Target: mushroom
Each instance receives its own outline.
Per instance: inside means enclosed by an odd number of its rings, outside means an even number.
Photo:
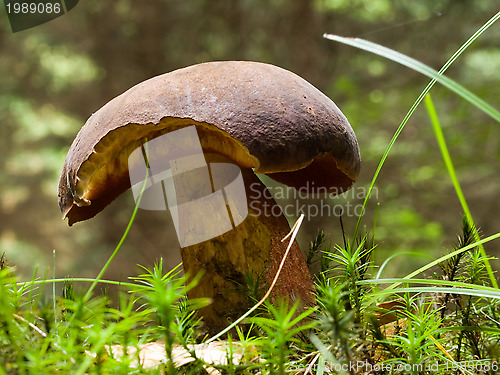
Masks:
[[[281,183],[299,189],[327,188],[333,193],[340,193],[350,188],[358,176],[360,165],[359,149],[355,135],[346,118],[331,100],[308,82],[291,72],[269,64],[245,61],[205,62],[146,80],[113,99],[91,116],[76,137],[69,150],[59,181],[59,206],[69,225],[91,218],[130,187],[128,159],[132,152],[146,142],[173,131],[195,125],[207,162],[233,163],[239,166],[246,189],[249,209],[247,218],[232,230],[215,238],[181,249],[184,270],[192,274],[203,271],[202,280],[189,293],[188,298],[211,297],[212,303],[199,311],[209,330],[218,330],[246,310],[249,304],[245,296],[237,292],[235,282],[243,284],[246,276],[261,277],[265,285],[274,277],[286,248],[281,240],[290,230],[287,220],[256,174],[262,173]],[[294,242],[274,291],[274,296],[287,296],[293,300],[300,299],[305,305],[312,302],[313,282],[298,244]]]

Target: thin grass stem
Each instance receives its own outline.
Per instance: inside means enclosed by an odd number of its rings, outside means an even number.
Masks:
[[[133,212],[126,228],[119,242],[112,253],[91,285],[84,296],[84,300],[88,300],[90,298],[93,291],[117,254],[121,248],[124,242],[127,237],[132,225],[134,221],[140,205],[141,200],[146,188],[148,181],[148,177],[150,172],[149,168],[146,168],[146,173],[142,188],[139,196],[136,202]],[[146,152],[146,157],[148,152],[147,143],[147,139],[144,143],[144,148]]]
[[[474,221],[458,179],[446,142],[440,122],[432,100],[430,94],[425,95],[425,102],[435,135],[441,151],[447,170],[467,220],[471,228],[476,228]],[[483,261],[487,270],[490,281],[494,287],[498,288],[498,284],[495,277],[490,263],[483,245],[479,244],[478,246],[483,257]],[[476,242],[480,240],[479,232],[475,230],[474,235]]]

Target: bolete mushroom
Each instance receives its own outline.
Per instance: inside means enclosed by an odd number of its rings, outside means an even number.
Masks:
[[[93,217],[130,186],[128,159],[131,153],[145,142],[173,131],[195,125],[206,159],[237,164],[241,169],[249,202],[249,215],[240,225],[219,237],[181,249],[184,270],[193,274],[204,271],[202,281],[190,292],[189,297],[210,297],[213,303],[199,311],[209,329],[217,330],[246,310],[250,303],[236,289],[235,283],[244,283],[246,276],[260,277],[268,283],[275,275],[287,244],[280,241],[289,231],[289,225],[276,203],[266,192],[266,187],[254,173],[264,173],[277,181],[298,189],[327,188],[336,194],[349,189],[358,176],[360,165],[359,149],[355,135],[346,118],[331,100],[308,82],[291,72],[268,64],[243,61],[203,63],[164,74],[142,82],[110,101],[90,117],[72,143],[63,167],[59,184],[59,207],[70,225]],[[274,293],[307,303],[312,301],[313,283],[301,251],[295,241],[286,261]]]

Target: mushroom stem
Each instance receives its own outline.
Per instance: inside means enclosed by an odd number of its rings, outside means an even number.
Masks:
[[[208,331],[215,332],[227,326],[229,322],[239,317],[251,307],[251,301],[238,288],[238,284],[245,285],[247,277],[261,277],[264,286],[268,287],[275,276],[289,241],[281,242],[290,230],[288,222],[277,204],[268,192],[266,187],[250,169],[242,169],[242,175],[246,189],[249,210],[247,218],[234,229],[216,238],[192,246],[181,248],[181,253],[184,270],[192,275],[202,272],[203,276],[198,284],[187,293],[189,298],[209,297],[213,301],[210,305],[199,310]],[[273,297],[286,297],[293,301],[300,299],[303,304],[310,304],[312,300],[313,282],[304,258],[296,241],[294,241],[272,294]]]

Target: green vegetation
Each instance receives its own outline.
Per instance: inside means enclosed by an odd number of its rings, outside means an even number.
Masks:
[[[10,227],[3,228],[1,244],[19,254],[0,261],[0,375],[40,373],[103,374],[155,373],[164,374],[236,374],[333,373],[456,374],[497,373],[500,359],[500,292],[497,285],[494,260],[483,246],[500,237],[496,222],[473,217],[474,205],[467,201],[468,191],[459,176],[467,175],[469,185],[492,173],[477,160],[469,162],[459,154],[482,155],[491,163],[498,165],[498,150],[494,139],[500,118],[498,111],[481,98],[442,74],[467,50],[465,69],[488,56],[477,76],[476,93],[492,94],[483,75],[497,70],[499,58],[494,49],[475,51],[472,45],[500,16],[500,12],[469,38],[439,71],[379,45],[356,39],[332,37],[336,41],[363,48],[406,65],[432,78],[390,139],[388,128],[383,129],[366,145],[368,158],[381,157],[368,188],[372,192],[378,182],[389,199],[374,212],[367,193],[362,207],[368,212],[355,223],[348,223],[331,246],[323,231],[312,240],[307,258],[316,279],[316,305],[303,309],[294,303],[267,300],[223,337],[221,360],[212,364],[202,352],[218,341],[205,336],[195,310],[208,302],[204,300],[187,301],[185,294],[191,286],[175,267],[171,272],[162,260],[142,270],[140,275],[125,282],[104,280],[104,274],[114,268],[117,253],[123,250],[137,212],[137,206],[123,236],[96,278],[49,279],[35,275],[26,283],[8,263],[17,264],[21,257],[38,258],[40,249],[31,242],[17,241]],[[53,161],[61,158],[64,139],[79,123],[72,114],[55,111],[53,104],[35,104],[14,93],[0,95],[0,108],[8,110],[4,116],[22,127],[11,129],[15,143],[6,146],[0,183],[7,187],[9,179],[38,178],[37,184],[3,190],[2,202],[5,216],[21,207],[30,212],[24,202],[45,193],[38,188],[57,176]],[[75,51],[63,60],[57,58],[72,51],[50,48],[51,43],[42,37],[34,43],[29,37],[22,48],[44,56],[34,82],[43,87],[48,75],[53,75],[47,88],[54,95],[64,94],[69,87],[105,77],[101,67],[85,55]],[[347,105],[345,111],[357,124],[374,117],[378,124],[384,110],[397,101],[389,93],[371,86],[364,102]],[[457,198],[441,187],[431,189],[430,196],[419,195],[416,202],[425,206],[443,199],[446,210],[441,217],[422,209],[401,193],[420,189],[434,180],[452,187]],[[363,14],[363,22],[390,21],[396,17],[389,1],[358,1],[368,8]],[[392,67],[370,57],[352,61],[351,73],[366,68],[367,74],[358,80],[386,78]],[[440,103],[451,92],[432,87],[438,81],[470,103],[464,104],[451,103],[444,122],[428,92]],[[331,85],[345,97],[360,98],[361,83],[346,75]],[[437,141],[443,160],[425,155],[414,163],[403,148],[412,142],[415,152],[427,149],[429,140]],[[316,1],[317,12],[348,15],[351,1]],[[419,120],[424,124],[408,138],[403,138],[403,131],[422,101],[429,112]],[[459,210],[464,213],[456,245],[443,251],[443,227],[459,228]],[[199,43],[210,45],[211,56],[224,56],[225,45],[212,30]],[[240,286],[255,303],[263,297],[258,275],[248,275],[249,286]],[[149,368],[139,353],[147,353],[150,343],[159,343],[163,360]],[[95,292],[97,284],[120,286],[115,300]],[[130,36],[137,32],[127,20],[129,2],[121,1],[120,13],[125,19],[122,26]],[[10,148],[30,145],[39,141],[46,152],[27,151],[17,156]],[[398,163],[392,164],[405,183],[395,184],[393,174],[383,174],[392,155]],[[93,233],[78,232],[78,249],[94,244]],[[431,17],[430,8],[417,4],[412,12],[420,18]],[[490,155],[470,148],[469,140],[494,151]],[[73,63],[84,67],[72,83]],[[417,91],[413,88],[400,96],[414,98]],[[360,144],[369,137],[360,126]],[[498,196],[494,179],[486,188],[493,186],[492,198]],[[95,248],[109,250],[109,239]],[[27,126],[44,118],[39,129]],[[252,46],[265,56],[261,43]],[[414,265],[415,254],[426,260]],[[380,104],[360,111],[369,102]],[[40,224],[43,229],[55,235],[55,230]],[[16,86],[9,76],[4,85]],[[125,226],[126,220],[121,215],[117,221]],[[29,164],[32,176],[22,167]],[[474,123],[473,130],[461,123]],[[29,69],[29,61],[18,69]],[[278,9],[286,0],[272,5]],[[228,37],[227,46],[237,42]],[[49,133],[61,138],[49,140]],[[54,69],[53,58],[61,65]],[[2,57],[0,65],[9,64]],[[251,38],[264,38],[258,33]],[[176,12],[190,12],[183,8]]]
[[[381,279],[371,258],[376,246],[367,234],[352,245],[348,242],[332,247],[326,244],[324,233],[320,232],[311,245],[310,263],[319,262],[325,267],[316,277],[317,305],[299,311],[297,303],[290,305],[281,299],[271,304],[268,299],[257,312],[239,324],[218,349],[219,361],[208,344],[214,339],[205,337],[195,310],[209,302],[204,300],[187,300],[185,294],[196,280],[186,284],[186,278],[176,269],[166,272],[161,260],[151,269],[123,284],[115,302],[106,296],[92,296],[82,293],[79,280],[40,280],[36,277],[29,283],[16,283],[15,272],[2,257],[0,276],[0,358],[2,374],[48,373],[97,374],[157,373],[180,374],[216,373],[241,374],[330,373],[382,372],[391,370],[395,374],[450,374],[456,371],[466,374],[475,374],[479,369],[488,374],[497,373],[500,357],[499,324],[500,291],[489,286],[487,263],[475,239],[477,232],[464,217],[462,231],[455,249],[435,262],[441,267],[431,278],[416,278],[412,275],[399,279]],[[43,289],[55,281],[64,283],[61,296],[43,294]],[[149,343],[159,343],[160,354],[148,350]],[[378,303],[384,301],[397,301],[398,309]]]

